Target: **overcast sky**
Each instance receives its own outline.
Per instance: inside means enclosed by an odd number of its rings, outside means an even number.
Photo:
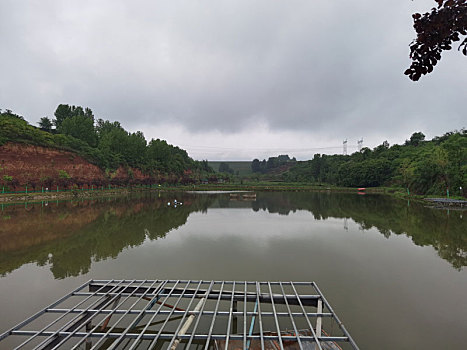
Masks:
[[[299,159],[309,159],[316,153],[341,153],[343,139],[348,139],[349,153],[355,151],[358,139],[363,137],[365,146],[372,148],[387,140],[391,143],[402,143],[415,131],[423,131],[428,138],[467,126],[467,58],[455,50],[445,54],[433,73],[414,83],[402,74],[409,65],[409,45],[414,37],[411,14],[417,11],[426,12],[436,3],[431,0],[330,0],[322,1],[248,0],[124,1],[120,0],[38,1],[0,0],[0,108],[13,110],[35,125],[42,116],[53,117],[54,109],[61,103],[90,107],[98,118],[117,120],[129,131],[142,130],[147,139],[160,138],[186,149],[194,159],[222,160],[248,160],[286,153]]]

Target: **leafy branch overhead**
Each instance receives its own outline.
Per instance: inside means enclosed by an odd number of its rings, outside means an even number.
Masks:
[[[414,28],[417,34],[417,38],[410,44],[410,57],[412,61],[410,67],[406,70],[404,74],[414,81],[419,80],[421,76],[432,72],[434,67],[441,58],[441,51],[452,49],[453,43],[461,40],[461,36],[467,34],[467,0],[435,0],[438,4],[437,8],[432,8],[431,12],[428,12],[424,14],[416,13],[412,15],[414,22]],[[467,56],[467,38],[464,38],[457,49]]]

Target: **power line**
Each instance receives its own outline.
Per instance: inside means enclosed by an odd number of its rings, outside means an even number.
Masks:
[[[186,149],[190,149],[197,150],[195,149],[204,150],[204,149],[211,150],[223,150],[246,151],[279,151],[300,152],[309,151],[333,149],[339,149],[342,147],[340,146],[318,147],[302,148],[261,148],[249,147],[245,148],[233,147],[226,147],[204,146],[198,146],[182,145],[178,146]],[[347,145],[351,148],[356,148],[357,146]]]

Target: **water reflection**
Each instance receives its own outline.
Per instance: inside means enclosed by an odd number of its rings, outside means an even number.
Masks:
[[[213,199],[206,196],[197,198],[180,194],[176,197],[184,204],[176,207],[168,205],[167,196],[140,196],[136,198],[123,198],[101,199],[89,201],[36,203],[25,206],[8,206],[2,210],[0,233],[0,272],[3,276],[26,263],[35,262],[40,265],[51,264],[51,270],[55,278],[63,278],[87,273],[90,269],[92,262],[108,258],[115,258],[125,248],[141,245],[146,239],[155,240],[162,238],[171,230],[185,224],[190,213],[196,211],[206,211]]]
[[[2,207],[0,224],[0,274],[5,275],[27,263],[50,264],[53,275],[57,279],[84,274],[90,270],[92,262],[117,257],[124,249],[141,245],[146,240],[155,240],[163,238],[172,230],[184,225],[192,212],[205,212],[210,208],[252,208],[255,212],[262,211],[284,215],[301,211],[309,211],[317,221],[335,218],[342,219],[342,229],[346,229],[350,220],[356,222],[362,230],[376,229],[385,236],[407,234],[417,246],[431,245],[436,249],[440,257],[448,261],[455,269],[461,269],[467,262],[467,244],[466,229],[461,212],[430,209],[416,203],[410,203],[378,195],[366,196],[343,194],[309,193],[258,193],[255,201],[232,200],[228,194],[199,194],[179,193],[173,194],[144,195],[133,198],[118,198],[71,202],[37,203]],[[172,206],[175,198],[184,205]]]
[[[438,253],[440,257],[450,262],[453,267],[457,269],[467,265],[467,228],[462,217],[462,211],[442,210],[429,208],[419,203],[411,203],[381,195],[369,195],[365,196],[345,194],[299,193],[290,194],[286,193],[269,193],[258,197],[257,201],[253,203],[253,210],[266,210],[271,213],[277,213],[283,215],[287,215],[298,210],[307,210],[311,212],[316,220],[325,220],[329,218],[342,218],[344,230],[347,224],[347,219],[351,219],[358,224],[362,230],[368,230],[374,227],[387,238],[392,234],[405,234],[410,237],[415,244],[421,246],[431,245]]]

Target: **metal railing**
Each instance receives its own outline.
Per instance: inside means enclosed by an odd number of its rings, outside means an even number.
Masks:
[[[317,286],[314,282],[199,281],[184,280],[90,280],[29,318],[0,335],[0,348],[5,341],[10,349],[76,349],[84,347],[88,349],[144,349],[163,348],[173,350],[177,348],[231,349],[286,349],[290,348],[330,350],[359,349]]]

